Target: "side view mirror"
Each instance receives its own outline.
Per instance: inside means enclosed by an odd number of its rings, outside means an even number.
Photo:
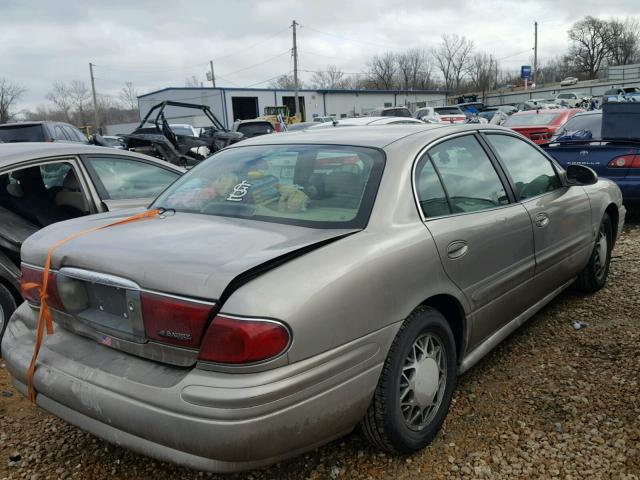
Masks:
[[[566,171],[567,181],[570,186],[579,185],[585,186],[590,185],[597,183],[598,179],[596,172],[592,169],[583,165],[573,164],[567,166]]]

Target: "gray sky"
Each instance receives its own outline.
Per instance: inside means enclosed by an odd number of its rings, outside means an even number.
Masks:
[[[291,21],[294,17],[301,25],[298,40],[300,70],[322,70],[330,63],[346,72],[360,72],[372,55],[389,50],[398,51],[411,47],[435,47],[443,33],[457,33],[473,40],[477,49],[495,54],[503,68],[517,69],[520,65],[530,63],[534,20],[539,21],[539,58],[541,62],[565,51],[567,44],[566,32],[571,23],[585,15],[623,17],[638,14],[638,0],[536,0],[369,0],[363,1],[333,0],[295,1],[291,0],[235,1],[204,0],[184,1],[147,0],[71,1],[0,0],[0,75],[19,83],[28,90],[18,108],[32,108],[39,104],[48,104],[44,97],[54,81],[82,80],[89,84],[88,62],[96,64],[96,87],[100,93],[116,95],[126,81],[132,81],[140,93],[170,86],[184,86],[186,78],[193,75],[204,82],[209,60],[213,58],[218,86],[268,86],[267,80],[290,71]],[[302,72],[302,80],[309,80],[312,73]]]

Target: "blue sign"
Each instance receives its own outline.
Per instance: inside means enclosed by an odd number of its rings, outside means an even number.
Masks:
[[[521,79],[525,80],[531,80],[531,75],[532,71],[531,66],[530,66],[525,65],[521,66]]]

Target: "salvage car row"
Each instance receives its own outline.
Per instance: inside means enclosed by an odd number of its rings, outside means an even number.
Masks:
[[[233,471],[262,466],[300,453],[349,432],[358,425],[377,448],[394,454],[419,450],[432,441],[447,415],[458,375],[467,370],[565,288],[574,283],[587,293],[605,286],[612,249],[623,226],[626,212],[620,188],[584,165],[559,165],[547,152],[511,129],[485,124],[430,123],[401,115],[324,122],[303,131],[245,139],[214,126],[203,140],[173,132],[160,107],[127,140],[127,150],[67,144],[23,143],[0,146],[0,208],[8,227],[0,236],[11,275],[9,311],[20,302],[15,280],[21,267],[20,293],[25,300],[3,324],[2,354],[16,388],[44,409],[100,437],[157,458],[204,470]],[[193,168],[187,171],[139,152],[172,155]]]

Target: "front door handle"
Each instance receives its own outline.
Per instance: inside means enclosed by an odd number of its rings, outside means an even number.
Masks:
[[[547,214],[545,213],[540,213],[536,215],[535,220],[535,225],[538,227],[543,228],[547,226],[549,224],[550,220]]]
[[[448,258],[452,259],[456,259],[460,258],[468,253],[469,247],[466,241],[462,240],[458,240],[450,243],[447,248],[447,254]]]

